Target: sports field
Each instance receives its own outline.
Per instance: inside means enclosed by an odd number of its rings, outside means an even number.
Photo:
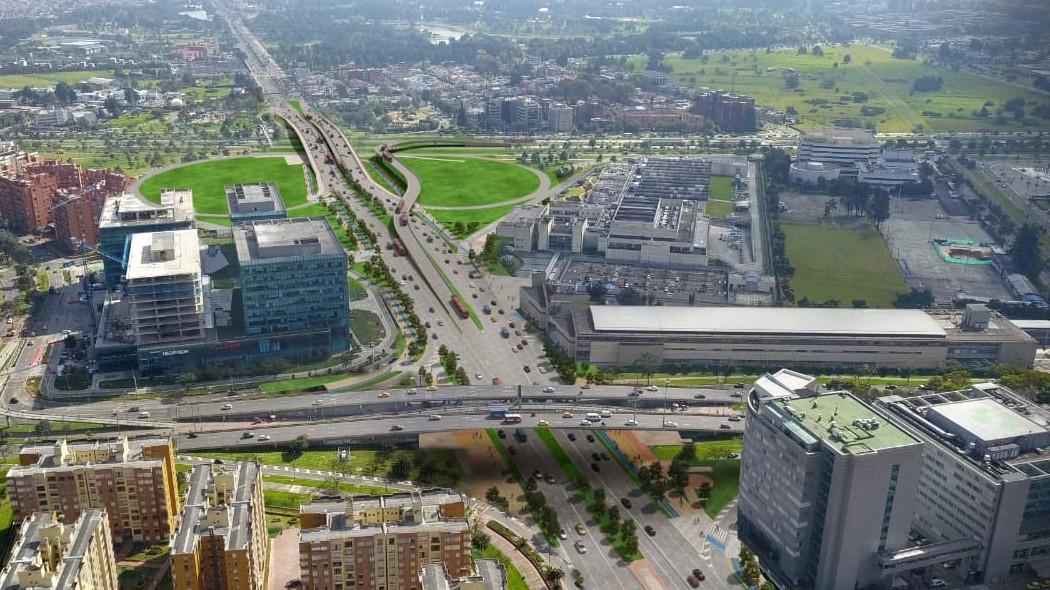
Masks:
[[[896,294],[908,289],[886,245],[874,228],[849,229],[830,224],[813,224],[782,222],[781,226],[785,234],[787,255],[795,270],[791,283],[797,301],[805,297],[817,304],[832,299],[838,300],[843,307],[850,307],[854,299],[864,300],[869,307],[891,307]]]
[[[757,105],[784,110],[791,105],[798,111],[800,127],[811,129],[839,124],[874,125],[879,132],[908,132],[919,126],[931,131],[969,131],[983,128],[997,129],[1037,128],[1050,129],[1050,121],[1029,116],[1020,121],[1009,115],[1001,126],[994,122],[996,109],[1011,97],[1023,97],[1027,102],[1048,103],[1045,97],[1033,91],[976,75],[924,64],[921,60],[896,59],[886,48],[860,45],[845,47],[826,47],[823,56],[801,55],[793,48],[766,53],[764,49],[707,53],[707,61],[669,56],[664,62],[672,68],[674,80],[684,86],[730,90],[755,97]],[[943,80],[942,89],[934,92],[912,92],[912,84],[919,76],[936,76]],[[784,82],[788,67],[798,75],[798,88],[788,89]],[[987,101],[991,102],[991,117],[975,117]],[[643,57],[631,60],[636,70],[645,66]],[[851,63],[844,63],[848,53]]]
[[[421,186],[419,205],[452,206],[467,206],[492,204],[523,197],[539,188],[539,179],[530,171],[515,164],[475,158],[457,158],[453,156],[427,156],[399,155],[400,160],[419,178]]]
[[[307,203],[307,193],[302,164],[289,165],[281,154],[274,157],[254,157],[214,160],[190,164],[169,170],[147,179],[140,187],[140,191],[145,198],[156,203],[160,203],[160,191],[165,188],[192,189],[195,212],[207,215],[229,215],[224,189],[225,185],[271,182],[277,185],[286,209]]]
[[[87,70],[85,71],[69,71],[45,73],[19,74],[6,75],[0,76],[0,88],[8,88],[21,89],[26,86],[35,87],[53,86],[62,81],[72,84],[78,83],[92,77],[100,77],[113,78],[113,70]]]

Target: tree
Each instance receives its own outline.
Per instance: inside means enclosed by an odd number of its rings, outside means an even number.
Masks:
[[[124,88],[124,99],[125,103],[129,106],[137,106],[138,96],[136,90],[130,87]]]
[[[588,288],[589,297],[590,303],[600,304],[604,304],[607,293],[607,288],[605,284],[601,282],[592,282]]]
[[[676,460],[680,460],[686,462],[693,462],[697,459],[696,451],[696,447],[694,442],[690,440],[685,442],[675,458]]]
[[[848,53],[844,55],[842,60],[844,64],[848,64],[852,62],[852,56]]]
[[[112,95],[105,100],[104,105],[105,110],[114,118],[119,117],[123,112],[123,107],[117,98]]]
[[[34,432],[39,435],[46,435],[51,432],[52,428],[51,424],[49,420],[44,419],[37,422],[34,426]]]
[[[647,386],[651,385],[651,376],[655,371],[658,362],[655,356],[652,353],[646,352],[638,356],[637,363],[641,373],[645,376]]]
[[[553,585],[557,587],[559,582],[565,575],[564,571],[556,567],[550,567],[550,566],[545,569],[544,573],[544,577]]]
[[[294,457],[302,456],[309,447],[309,440],[307,435],[303,434],[294,439],[291,445],[291,451]]]
[[[871,199],[869,203],[869,212],[877,227],[890,216],[889,196],[883,191],[878,191]]]
[[[390,468],[388,474],[388,478],[398,481],[406,480],[410,474],[411,466],[411,462],[408,457],[402,455],[397,458]]]
[[[476,530],[471,533],[471,544],[473,548],[479,551],[483,551],[491,544],[491,539],[488,534],[480,530]]]
[[[1022,273],[1035,281],[1045,264],[1040,253],[1040,241],[1043,231],[1041,227],[1033,223],[1025,223],[1015,234],[1013,243],[1010,248],[1010,254],[1015,264]]]

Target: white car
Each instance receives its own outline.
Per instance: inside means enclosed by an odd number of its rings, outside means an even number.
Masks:
[[[562,414],[562,417],[567,419],[572,418],[574,417],[573,413],[567,411]]]
[[[544,387],[542,391],[545,393],[552,393],[555,391],[554,387],[550,386],[546,386],[548,387]]]
[[[659,389],[655,386],[651,385],[645,388],[648,391],[653,392],[657,392],[658,390]]]
[[[228,411],[228,410],[232,410],[232,404],[228,403],[221,405],[221,410]]]
[[[585,419],[584,419],[580,421],[580,426],[588,427],[591,426],[591,422],[589,420]]]
[[[679,427],[678,423],[677,423],[673,421],[667,421],[663,424],[665,428],[677,428]]]
[[[577,540],[574,544],[574,546],[578,553],[582,554],[586,554],[587,550],[586,546],[581,540]]]
[[[259,442],[260,441],[267,441],[271,440],[271,436],[267,434],[263,434],[258,437]]]
[[[432,415],[427,419],[430,421],[440,421],[443,417],[439,415]]]
[[[474,374],[475,379],[481,380],[483,377],[482,373],[479,372]]]
[[[634,419],[630,419],[630,420],[625,421],[624,426],[626,426],[633,427],[638,426],[638,422]]]
[[[323,404],[323,401],[319,399],[315,400],[312,403],[313,406],[319,406]]]

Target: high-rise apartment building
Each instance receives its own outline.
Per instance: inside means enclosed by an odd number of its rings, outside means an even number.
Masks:
[[[75,193],[67,197],[55,205],[53,212],[56,242],[69,253],[78,253],[83,248],[98,245],[98,233],[96,209],[95,204],[89,196],[81,193]]]
[[[38,153],[19,150],[17,146],[14,142],[0,142],[0,176],[14,177],[19,175],[21,171],[26,165],[35,163],[40,161]]]
[[[10,230],[17,233],[24,233],[38,231],[46,227],[51,222],[51,213],[52,201],[57,191],[57,184],[54,177],[43,173],[25,173],[18,177],[0,177],[0,214]]]
[[[106,199],[98,224],[99,248],[103,261],[106,287],[115,288],[123,277],[129,238],[132,234],[188,229],[194,227],[192,200],[192,191],[167,190],[161,192],[161,206],[148,203],[129,193],[120,194]]]
[[[695,99],[693,108],[694,112],[712,121],[721,131],[729,133],[752,131],[756,130],[756,119],[755,102],[753,97],[729,93],[719,90],[700,93]]]
[[[325,218],[318,217],[258,221],[235,227],[233,231],[240,271],[244,329],[247,336],[271,335],[275,338],[303,334],[298,345],[328,355],[349,348],[349,313],[346,277],[347,255]],[[274,346],[289,346],[288,340],[283,345],[274,340]]]
[[[17,521],[37,512],[55,511],[63,523],[72,524],[85,512],[92,509],[103,509],[109,520],[109,528],[116,539],[128,538],[148,543],[166,542],[174,529],[174,518],[179,506],[173,448],[170,438],[153,437],[130,440],[126,437],[113,441],[97,441],[81,443],[67,443],[64,439],[52,444],[23,446],[19,454],[19,464],[10,468],[6,478],[8,491]]]
[[[550,130],[555,133],[567,133],[572,131],[573,125],[574,108],[563,104],[553,104],[548,107],[547,116]]]
[[[173,585],[174,590],[262,590],[265,586],[264,573],[268,540],[264,508],[262,474],[258,464],[249,461],[230,465],[199,465],[190,472],[187,496],[171,546]]]
[[[432,490],[382,497],[360,497],[344,502],[330,502],[304,505],[301,510],[300,559],[301,578],[305,587],[316,590],[422,590],[421,570],[426,564],[441,563],[449,576],[458,577],[471,573],[470,534],[463,495],[447,490]]]
[[[63,523],[56,512],[39,512],[27,517],[20,528],[8,562],[0,574],[0,586],[6,590],[118,590],[117,571],[110,529],[105,512],[97,509],[84,510],[71,524]]]
[[[816,590],[837,590],[879,584],[885,578],[879,556],[907,547],[919,483],[923,445],[920,440],[877,414],[872,408],[847,392],[818,393],[814,377],[784,370],[758,379],[749,395],[741,469],[738,525],[741,540],[755,550],[764,571],[782,588],[810,588]]]
[[[888,572],[902,575],[919,567],[939,568],[942,563],[959,564],[957,569],[972,581],[1001,588],[1009,575],[1034,569],[1043,572],[1050,561],[1050,450],[1050,411],[996,383],[975,384],[965,390],[904,397],[895,395],[880,398],[875,406],[893,423],[925,442],[913,527],[920,537],[919,547],[882,556],[882,567]]]
[[[131,300],[131,321],[136,343],[139,347],[160,346],[201,341],[204,337],[205,317],[200,249],[200,242],[195,229],[132,234],[129,241],[126,275],[126,291]]]

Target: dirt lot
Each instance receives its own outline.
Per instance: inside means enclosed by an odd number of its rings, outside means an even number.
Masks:
[[[420,448],[444,448],[453,449],[464,468],[465,477],[460,487],[467,495],[484,500],[486,492],[490,487],[495,486],[500,490],[500,494],[509,500],[511,514],[517,514],[525,508],[521,500],[521,490],[485,432],[481,430],[461,432],[425,433],[420,435]]]
[[[929,288],[939,302],[948,301],[960,292],[973,296],[1006,299],[1011,299],[1010,294],[995,270],[990,265],[980,266],[949,263],[942,260],[931,244],[932,239],[940,238],[973,240],[979,243],[991,241],[991,237],[974,221],[959,217],[948,218],[937,200],[908,201],[900,200],[893,203],[890,218],[883,224],[882,233],[893,255],[898,261],[906,280],[911,288]]]

